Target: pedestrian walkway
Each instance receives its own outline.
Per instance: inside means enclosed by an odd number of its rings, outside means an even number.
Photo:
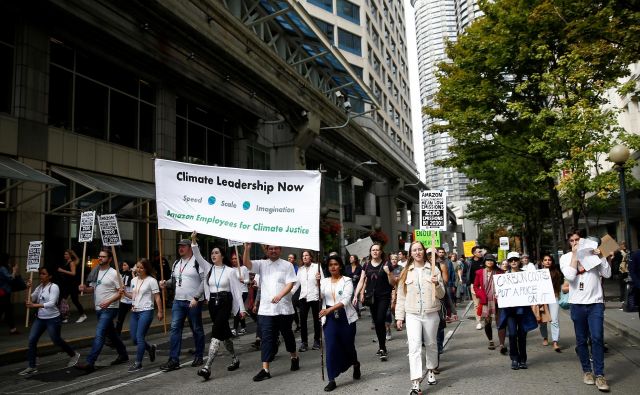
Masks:
[[[626,312],[621,310],[620,293],[617,279],[608,279],[604,281],[605,301],[605,327],[617,335],[624,337],[630,342],[636,345],[640,345],[640,320],[637,312]]]

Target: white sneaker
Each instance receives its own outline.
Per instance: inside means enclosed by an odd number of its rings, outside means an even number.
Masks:
[[[478,323],[476,326],[477,331],[478,330],[482,330],[483,328],[483,327],[482,323]]]
[[[79,323],[80,323],[84,322],[87,318],[87,316],[88,315],[84,314],[82,315],[74,322]]]
[[[67,367],[74,367],[78,362],[80,357],[80,353],[76,352],[74,356],[71,357],[67,365]]]
[[[231,332],[233,337],[237,336],[237,331],[234,329],[232,329]]]
[[[392,336],[391,338],[391,333],[389,332],[388,331],[386,335],[386,339],[387,341],[391,340]]]
[[[37,368],[28,367],[26,368],[20,372],[18,374],[22,376],[25,376],[37,373],[38,372]]]
[[[63,319],[62,322],[64,324],[68,323],[69,322],[68,319]]]
[[[429,385],[433,385],[437,384],[437,382],[434,371],[432,370],[428,370],[427,375],[427,382]]]
[[[245,328],[241,328],[238,332],[238,335],[242,335],[246,334],[246,330]]]

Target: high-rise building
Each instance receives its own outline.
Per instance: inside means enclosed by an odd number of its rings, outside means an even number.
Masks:
[[[457,37],[480,13],[476,0],[412,0],[411,3],[415,8],[416,38],[418,51],[418,59],[421,103],[422,107],[431,107],[435,105],[434,98],[439,88],[436,75],[438,63],[448,60],[445,51],[447,41],[455,41]],[[426,182],[431,188],[448,190],[448,201],[455,202],[465,201],[468,182],[466,177],[452,168],[444,168],[436,166],[434,162],[447,158],[449,154],[448,149],[453,142],[452,138],[446,133],[430,133],[431,127],[441,121],[423,115],[422,120]]]

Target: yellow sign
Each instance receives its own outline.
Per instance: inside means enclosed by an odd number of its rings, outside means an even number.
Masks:
[[[441,245],[440,231],[416,230],[414,230],[414,240],[421,241],[426,248],[432,247],[432,231],[435,235],[435,242],[433,247],[440,247]]]
[[[472,240],[468,241],[464,241],[463,245],[464,247],[464,254],[467,258],[472,256],[472,248],[477,244],[475,240]]]

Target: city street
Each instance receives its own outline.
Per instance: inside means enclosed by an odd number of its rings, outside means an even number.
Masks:
[[[7,365],[1,370],[0,379],[4,383],[3,394],[49,393],[53,394],[72,393],[193,393],[209,392],[213,393],[264,394],[298,393],[309,394],[323,393],[324,384],[320,375],[320,351],[309,351],[301,354],[301,371],[290,373],[288,357],[282,347],[271,368],[272,379],[257,384],[250,379],[260,368],[259,353],[249,349],[255,327],[249,319],[248,333],[235,341],[241,362],[240,370],[227,372],[228,357],[224,351],[215,361],[211,380],[204,382],[196,374],[196,369],[189,366],[192,358],[189,352],[193,344],[188,328],[184,333],[182,369],[168,373],[160,372],[157,368],[165,362],[168,350],[167,336],[158,333],[149,338],[159,346],[157,361],[151,363],[145,358],[143,371],[136,374],[128,374],[126,365],[108,366],[115,357],[113,349],[105,348],[98,362],[98,371],[88,375],[74,369],[64,368],[68,358],[62,353],[40,359],[38,374],[26,379],[16,374],[24,368],[24,363]],[[582,385],[582,376],[574,349],[573,329],[567,310],[560,313],[562,354],[554,353],[550,346],[544,347],[538,331],[530,332],[528,338],[529,370],[510,370],[508,356],[503,356],[497,351],[488,350],[484,331],[475,330],[475,321],[465,318],[454,324],[449,324],[446,330],[447,345],[441,361],[441,373],[435,386],[422,385],[422,391],[445,394],[475,393],[490,394],[514,393],[529,394],[553,393],[572,394],[597,393],[595,386]],[[365,312],[358,322],[357,348],[362,366],[362,379],[356,382],[351,379],[351,369],[337,380],[338,387],[334,392],[339,394],[354,393],[370,393],[393,394],[409,392],[408,365],[404,332],[393,331],[393,338],[388,344],[389,362],[380,362],[375,356],[376,348],[374,332],[370,328],[369,314]],[[606,371],[613,392],[627,394],[636,393],[639,382],[637,372],[640,367],[640,349],[634,342],[604,331],[609,350],[605,357]],[[129,354],[133,356],[134,348],[127,339]],[[80,349],[84,357],[89,349]]]

